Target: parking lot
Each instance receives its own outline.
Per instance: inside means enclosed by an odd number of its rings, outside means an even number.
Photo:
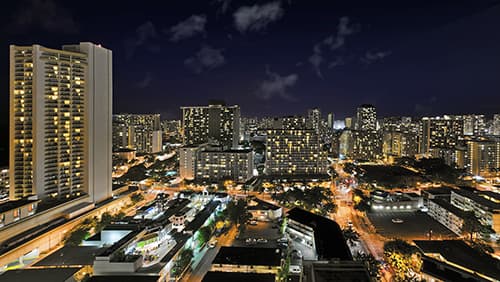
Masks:
[[[375,212],[367,214],[370,220],[375,227],[378,233],[388,238],[400,238],[408,240],[423,239],[429,239],[429,231],[432,230],[432,239],[437,239],[456,238],[455,234],[423,212]],[[402,223],[394,223],[392,219],[401,219]]]
[[[279,226],[277,222],[264,222],[258,221],[256,225],[247,224],[245,230],[233,244],[235,246],[248,246],[250,245],[262,247],[277,247],[277,239],[282,237]],[[261,238],[267,240],[267,243],[261,242],[256,242],[248,244],[244,241],[249,238],[257,239]]]

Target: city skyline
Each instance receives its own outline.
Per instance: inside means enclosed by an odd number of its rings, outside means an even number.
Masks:
[[[179,118],[178,107],[193,104],[204,104],[210,98],[224,99],[230,104],[245,105],[244,116],[281,115],[291,112],[301,112],[318,105],[326,105],[339,116],[348,116],[357,105],[365,103],[375,104],[382,115],[421,115],[462,112],[471,112],[466,99],[451,99],[456,97],[476,96],[475,112],[493,114],[500,90],[494,79],[500,64],[494,50],[500,48],[500,39],[492,33],[500,11],[497,1],[463,1],[450,8],[447,1],[423,3],[423,10],[415,3],[398,4],[395,0],[382,2],[380,6],[339,3],[311,5],[294,1],[212,1],[195,7],[179,2],[138,7],[124,3],[110,19],[106,13],[111,7],[107,5],[90,20],[84,16],[89,8],[76,9],[65,3],[52,0],[40,1],[29,1],[7,4],[9,13],[2,18],[9,40],[2,44],[30,44],[36,42],[49,47],[56,47],[67,41],[91,41],[110,49],[116,54],[115,112],[159,113],[166,118]],[[7,88],[6,68],[1,68],[0,88]],[[274,107],[277,102],[287,106],[288,111]],[[7,65],[6,55],[0,58],[1,65]],[[31,19],[23,20],[38,12],[44,13]],[[118,24],[122,33],[113,33]],[[480,45],[482,52],[475,52]],[[57,13],[56,19],[49,18]]]
[[[163,119],[181,119],[180,106],[202,105],[213,98],[242,106],[242,116],[277,116],[305,113],[307,109],[319,106],[324,113],[334,112],[337,118],[354,116],[357,105],[368,103],[376,105],[380,116],[424,116],[472,113],[494,114],[500,101],[500,86],[496,82],[500,61],[496,50],[500,49],[500,39],[494,28],[500,24],[500,1],[442,1],[414,2],[384,1],[375,5],[362,2],[309,4],[297,1],[238,1],[216,0],[194,5],[184,1],[172,1],[139,6],[124,2],[119,8],[111,4],[98,2],[99,10],[93,10],[96,1],[77,8],[58,0],[26,0],[6,3],[0,17],[2,31],[8,39],[1,42],[0,71],[0,89],[8,92],[8,44],[29,45],[37,43],[54,49],[66,42],[90,41],[114,51],[114,113],[160,113]],[[0,95],[0,136],[8,136],[8,95]],[[0,142],[0,165],[7,157],[7,141]],[[90,12],[94,15],[90,18],[85,15]]]

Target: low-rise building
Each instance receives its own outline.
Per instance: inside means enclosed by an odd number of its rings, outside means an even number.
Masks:
[[[257,198],[252,198],[249,202],[247,206],[247,210],[251,213],[253,218],[262,221],[268,221],[275,220],[281,218],[282,214],[282,208],[271,203],[262,200]]]
[[[35,281],[52,281],[73,282],[77,281],[78,274],[82,268],[78,267],[65,267],[63,268],[34,269],[21,269],[8,271],[1,275],[1,280],[4,281],[28,282]]]
[[[264,273],[250,273],[228,272],[218,272],[210,271],[203,277],[202,282],[216,282],[227,281],[250,282],[276,282],[276,275],[272,274]]]
[[[212,263],[211,271],[230,272],[253,273],[264,273],[277,274],[281,268],[282,264],[281,252],[274,248],[260,248],[238,247],[222,247]]]
[[[405,193],[397,192],[391,193],[381,190],[377,190],[372,192],[370,198],[371,209],[374,211],[380,211],[403,212],[412,212],[418,210],[423,207],[423,197],[415,193]]]
[[[471,247],[461,240],[416,240],[414,242],[419,250],[421,251],[423,264],[422,269],[422,279],[429,281],[497,281],[500,276],[500,261],[487,254],[482,253]]]
[[[329,281],[354,281],[365,282],[376,281],[371,279],[369,274],[363,262],[355,261],[309,261],[304,263],[302,281],[328,282]]]
[[[428,202],[431,200],[438,199],[446,200],[444,201],[450,202],[451,192],[452,188],[448,187],[440,187],[436,188],[424,189],[420,191],[424,201],[424,205],[428,206]]]
[[[176,232],[181,232],[185,227],[187,223],[191,221],[193,217],[196,213],[196,209],[193,208],[189,206],[186,206],[170,217],[169,216],[169,220],[172,224],[172,227],[178,231]]]
[[[465,217],[464,212],[450,203],[442,199],[433,199],[428,202],[428,215],[440,223],[459,236],[462,235],[462,231]]]
[[[482,224],[489,226],[494,230],[496,234],[500,234],[500,194],[489,191],[482,191],[463,188],[461,189],[453,190],[451,193],[451,203],[455,206],[464,211],[472,211]]]
[[[293,208],[288,212],[287,217],[286,233],[297,241],[303,242],[304,245],[312,250],[313,255],[303,254],[305,260],[329,260],[333,259],[340,260],[352,261],[352,256],[341,230],[340,226],[334,221],[322,216],[314,214],[299,208]]]

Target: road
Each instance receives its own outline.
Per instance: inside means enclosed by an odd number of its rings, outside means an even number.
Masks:
[[[184,277],[180,280],[183,282],[201,282],[206,273],[210,270],[213,261],[222,246],[231,246],[235,239],[237,233],[237,229],[234,225],[227,233],[217,238],[218,242],[215,248],[210,249],[206,247],[204,251],[202,251],[202,256],[198,260],[195,258],[195,262],[193,263],[194,269],[190,272],[184,275]]]
[[[377,260],[382,261],[384,260],[384,253],[383,248],[386,238],[377,233],[365,214],[354,209],[351,199],[352,199],[352,189],[355,188],[355,182],[347,187],[343,185],[336,186],[332,181],[331,189],[336,196],[337,212],[330,216],[342,227],[346,227],[349,221],[351,222],[353,227],[358,233],[360,238],[359,243],[364,251],[373,255]],[[334,165],[340,180],[343,180],[352,177],[345,172],[340,165]],[[381,281],[392,281],[392,277],[391,273],[382,269],[381,272],[382,276]]]

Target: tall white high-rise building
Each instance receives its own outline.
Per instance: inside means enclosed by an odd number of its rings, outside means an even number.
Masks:
[[[86,42],[80,44],[63,46],[62,50],[52,49],[38,45],[26,46],[10,46],[10,198],[15,199],[34,195],[39,198],[54,197],[58,198],[85,193],[95,202],[101,201],[111,196],[112,140],[112,52],[98,45]]]

